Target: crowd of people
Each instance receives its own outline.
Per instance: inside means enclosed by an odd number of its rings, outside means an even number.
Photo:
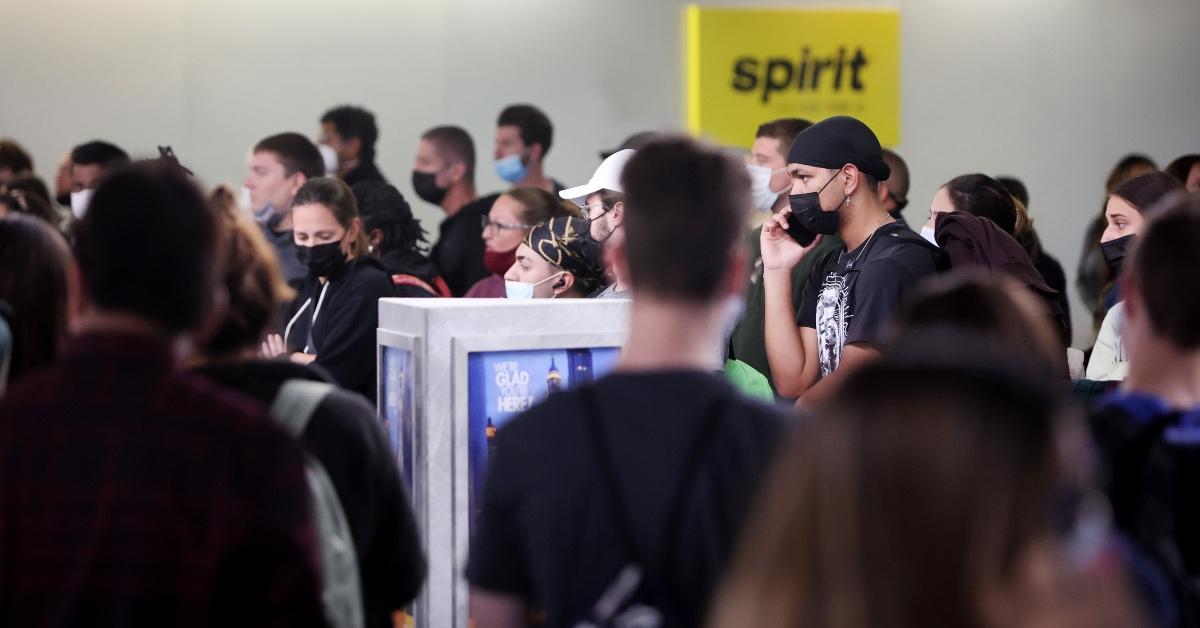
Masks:
[[[519,103],[497,116],[492,167],[509,188],[479,196],[474,141],[460,126],[437,126],[420,135],[410,183],[418,199],[445,213],[434,241],[375,162],[376,119],[362,107],[339,106],[320,116],[317,142],[300,132],[281,132],[253,143],[242,188],[203,185],[169,147],[138,160],[112,142],[87,141],[66,152],[49,187],[17,141],[0,139],[0,625],[403,625],[425,577],[425,556],[405,483],[376,410],[376,331],[380,298],[628,299],[630,332],[614,372],[593,384],[556,393],[498,429],[465,573],[476,626],[1200,626],[1200,510],[1190,494],[1200,472],[1200,155],[1181,156],[1161,172],[1147,156],[1128,155],[1114,167],[1087,238],[1074,285],[1095,321],[1089,350],[1074,349],[1064,265],[1045,251],[1020,179],[967,172],[938,187],[923,226],[909,225],[900,213],[909,203],[910,167],[857,118],[783,119],[762,122],[745,157],[678,134],[641,131],[607,151],[589,180],[568,188],[546,172],[555,129],[544,111]]]

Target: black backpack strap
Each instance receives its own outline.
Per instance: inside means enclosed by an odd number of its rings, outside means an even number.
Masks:
[[[614,510],[614,522],[623,547],[629,557],[649,575],[650,564],[638,545],[633,526],[633,520],[621,490],[619,476],[606,443],[594,386],[587,386],[580,390],[585,421],[608,496]],[[672,533],[678,528],[687,499],[688,493],[694,482],[701,458],[716,429],[727,405],[727,399],[718,399],[709,406],[684,464],[680,482],[670,503],[664,535],[668,538],[658,565],[665,566],[670,565],[676,556],[678,535]],[[653,578],[669,597],[669,601],[679,609],[678,600],[682,599],[669,579],[660,576]]]

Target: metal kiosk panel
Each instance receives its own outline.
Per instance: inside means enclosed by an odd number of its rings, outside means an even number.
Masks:
[[[613,364],[628,334],[629,301],[582,299],[510,301],[501,299],[382,299],[380,305],[377,355],[379,379],[379,411],[388,429],[412,499],[429,564],[427,582],[413,609],[413,626],[468,628],[468,590],[463,574],[469,548],[473,493],[478,489],[486,461],[485,421],[500,424],[550,391],[602,376]]]

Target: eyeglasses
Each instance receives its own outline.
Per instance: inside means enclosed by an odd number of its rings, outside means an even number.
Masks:
[[[489,216],[481,216],[481,226],[485,231],[489,226],[497,230],[525,230],[532,229],[533,225],[503,223],[490,220]]]
[[[590,223],[591,222],[600,218],[613,210],[614,206],[601,203],[585,205],[580,207],[583,213],[583,218]],[[594,218],[591,216],[593,210],[598,208],[603,211]]]

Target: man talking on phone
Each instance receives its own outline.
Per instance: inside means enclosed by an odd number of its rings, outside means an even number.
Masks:
[[[788,169],[792,182],[789,205],[764,223],[760,235],[766,315],[765,330],[768,359],[778,392],[809,406],[822,402],[849,372],[878,355],[881,340],[879,336],[908,291],[922,278],[938,271],[942,261],[937,249],[893,219],[878,198],[877,184],[891,176],[878,139],[864,123],[852,117],[838,116],[819,122],[798,135],[788,154]],[[798,308],[793,309],[790,274],[792,268],[818,247],[823,236],[836,234],[844,244],[815,260]]]

